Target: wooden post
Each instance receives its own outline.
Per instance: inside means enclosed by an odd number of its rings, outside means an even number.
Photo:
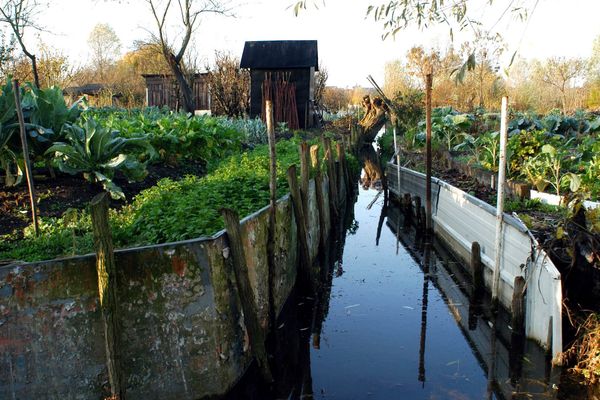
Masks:
[[[526,282],[523,276],[516,276],[514,280],[513,292],[512,301],[512,313],[511,324],[514,333],[523,335],[525,330],[524,321],[525,323],[525,304],[524,300],[525,284]]]
[[[112,399],[120,399],[124,394],[124,386],[122,381],[121,362],[119,351],[119,340],[120,328],[118,308],[117,275],[109,217],[108,194],[104,192],[95,196],[90,203],[94,245],[96,256],[96,267],[98,278],[98,290],[104,330],[106,360]]]
[[[318,170],[315,176],[315,183],[317,204],[319,216],[319,253],[326,251],[327,233],[327,229],[325,223],[325,208],[326,206],[323,191],[323,184],[322,173]]]
[[[13,88],[16,108],[20,131],[20,135],[23,151],[25,169],[29,193],[31,209],[35,235],[39,236],[39,224],[38,219],[36,195],[34,186],[33,177],[29,156],[27,139],[23,113],[21,106],[19,83],[18,80],[13,80]]]
[[[336,147],[338,155],[339,167],[339,183],[340,187],[339,189],[340,193],[346,193],[346,189],[348,186],[348,179],[346,171],[346,165],[345,152],[343,147],[341,143],[337,142]]]
[[[310,148],[311,165],[314,170],[319,171],[320,171],[320,161],[318,156],[319,152],[319,146],[317,145],[312,145]]]
[[[471,258],[470,262],[473,281],[473,291],[472,295],[475,301],[480,301],[485,289],[484,282],[484,278],[483,265],[481,262],[481,253],[480,244],[477,242],[473,242],[471,248]]]
[[[432,72],[430,71],[426,76],[426,229],[428,233],[432,230],[432,215],[431,192],[431,176],[432,162],[431,139],[431,125],[432,103],[431,99],[432,95]]]
[[[266,110],[267,130],[270,161],[270,179],[269,183],[270,193],[269,223],[268,230],[267,253],[268,259],[268,288],[269,292],[268,296],[269,308],[269,325],[268,330],[271,330],[275,324],[276,316],[276,312],[274,302],[274,285],[273,280],[275,272],[275,246],[276,222],[277,178],[276,149],[275,131],[273,121],[273,109],[271,101],[266,101]]]
[[[267,133],[269,134],[272,132],[274,135],[274,123],[273,108],[272,101],[268,99],[265,103],[266,124],[267,128]]]
[[[252,349],[255,356],[264,379],[269,382],[273,381],[272,375],[268,361],[265,344],[265,334],[260,324],[258,316],[258,312],[254,296],[249,277],[242,240],[241,229],[237,212],[229,209],[222,209],[221,212],[224,220],[229,242],[230,253],[232,257],[236,285],[244,315],[244,319]]]
[[[493,276],[492,297],[492,305],[495,309],[498,299],[498,294],[501,269],[502,242],[503,228],[503,216],[506,160],[507,125],[508,123],[508,97],[502,97],[501,116],[500,141],[500,150],[498,170],[497,204],[496,211],[495,255]]]
[[[296,174],[296,165],[291,165],[287,171],[287,177],[294,210],[294,213],[298,230],[298,236],[300,248],[300,253],[301,257],[299,270],[312,286],[312,272],[308,240],[305,214],[303,209],[301,197]]]
[[[420,216],[421,206],[421,199],[419,196],[415,196],[414,199],[414,212],[413,221],[415,221],[415,226],[419,231],[423,226],[425,222],[421,220]]]
[[[303,210],[305,214],[306,218],[308,218],[309,210],[309,205],[308,207],[309,199],[309,194],[310,166],[309,153],[308,146],[306,142],[302,142],[299,148],[300,156],[300,165],[301,187],[300,187],[302,199]]]
[[[328,138],[324,138],[324,149],[327,162],[327,168],[329,180],[329,198],[333,216],[338,217],[338,202],[337,181],[335,171],[335,163],[333,157],[331,145],[331,140]]]

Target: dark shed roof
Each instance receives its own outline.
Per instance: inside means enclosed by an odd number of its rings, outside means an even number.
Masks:
[[[287,41],[252,41],[246,42],[244,48],[240,64],[240,68],[265,69],[274,69],[305,68],[314,67],[318,71],[318,53],[316,40],[289,40]]]

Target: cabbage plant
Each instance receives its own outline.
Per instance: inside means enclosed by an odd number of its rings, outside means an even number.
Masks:
[[[153,156],[155,152],[146,137],[125,138],[120,136],[118,131],[111,131],[97,124],[95,120],[90,118],[85,121],[82,126],[68,124],[64,125],[66,142],[58,142],[54,144],[47,150],[46,154],[53,154],[61,171],[71,174],[82,174],[87,181],[101,184],[106,191],[110,193],[111,197],[116,199],[125,197],[123,191],[113,180],[115,172],[119,171],[130,181],[140,181],[147,175],[146,164],[139,161],[137,155],[144,152]]]

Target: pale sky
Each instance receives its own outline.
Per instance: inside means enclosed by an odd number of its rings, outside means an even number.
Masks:
[[[449,42],[448,28],[444,27],[426,32],[413,30],[398,33],[395,39],[381,40],[382,23],[373,21],[371,17],[365,19],[366,9],[372,2],[368,0],[325,0],[325,6],[303,12],[296,18],[289,7],[295,0],[239,0],[246,2],[235,8],[236,18],[207,15],[195,33],[195,45],[198,55],[204,60],[210,60],[216,50],[226,50],[240,58],[245,40],[271,40],[302,39],[318,40],[319,59],[329,72],[328,84],[338,86],[369,85],[366,78],[370,73],[382,85],[385,62],[403,57],[407,50],[414,45],[445,48]],[[519,55],[530,58],[589,56],[594,38],[600,35],[600,0],[540,0],[528,26],[509,18],[495,27],[507,41],[510,54],[519,47]],[[124,52],[131,49],[133,40],[148,38],[146,30],[154,28],[147,3],[142,0],[50,0],[49,8],[40,14],[39,20],[49,33],[42,33],[42,40],[69,56],[72,63],[82,65],[88,60],[87,37],[96,23],[108,23],[121,39]],[[481,8],[480,18],[491,26],[497,19],[505,0],[494,0],[496,9]],[[458,47],[462,38],[455,34],[454,44]],[[28,40],[33,40],[33,32],[28,32]]]

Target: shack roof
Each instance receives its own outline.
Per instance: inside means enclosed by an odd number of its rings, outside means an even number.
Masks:
[[[313,67],[318,71],[318,53],[316,40],[288,40],[284,41],[250,41],[246,42],[244,48],[239,68],[264,69],[308,68]]]

